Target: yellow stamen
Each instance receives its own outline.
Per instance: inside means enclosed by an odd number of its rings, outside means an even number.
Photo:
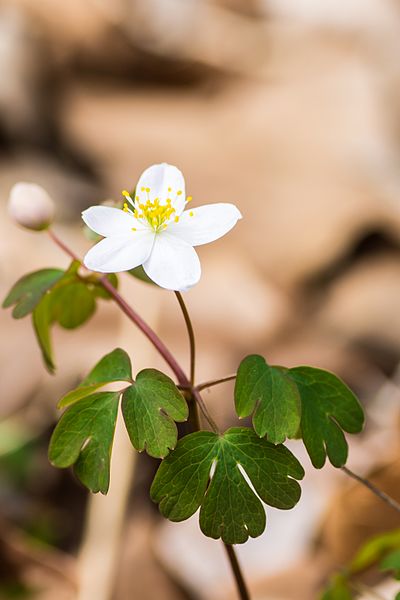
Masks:
[[[194,216],[194,212],[192,211],[190,211],[189,214],[190,217],[193,217]]]
[[[123,190],[122,193],[123,196],[129,198],[130,198],[130,195],[128,191],[127,190]]]
[[[187,203],[191,202],[192,200],[192,196],[188,196],[187,199]]]
[[[182,194],[182,192],[180,189],[177,193],[178,196]]]
[[[176,216],[174,220],[176,224],[177,223],[178,223],[180,219],[179,216]]]

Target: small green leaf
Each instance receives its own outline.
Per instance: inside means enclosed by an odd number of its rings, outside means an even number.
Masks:
[[[174,421],[179,422],[185,421],[188,416],[188,407],[185,399],[172,380],[162,373],[154,369],[145,369],[138,374],[135,382],[123,392],[122,410],[127,430],[133,446],[140,452],[144,450],[151,456],[161,458],[167,455],[170,449],[175,447],[177,440],[177,429]]]
[[[204,534],[215,539],[222,538],[226,544],[245,543],[248,538],[260,536],[265,528],[265,512],[258,496],[267,504],[282,509],[291,509],[298,501],[302,490],[295,479],[303,479],[304,473],[302,466],[286,447],[272,444],[259,438],[251,428],[231,428],[222,435],[211,432],[201,431],[186,436],[180,439],[175,449],[162,462],[157,472],[151,488],[151,498],[159,504],[161,513],[172,521],[182,521],[190,517],[200,508],[200,526]],[[245,479],[240,469],[245,471],[255,489],[257,497]],[[211,475],[212,464],[215,464],[215,472]]]
[[[42,355],[46,367],[50,373],[54,373],[55,367],[50,332],[50,327],[52,318],[51,307],[51,298],[49,292],[41,300],[32,313],[32,322],[34,330]]]
[[[293,380],[299,389],[302,407],[301,426],[302,437],[313,465],[317,468],[322,468],[327,456],[334,467],[341,467],[346,463],[348,452],[348,446],[343,431],[350,433],[356,433],[361,431],[364,423],[364,415],[363,410],[356,397],[343,381],[334,374],[324,370],[305,366],[290,369],[286,372]]]
[[[58,322],[61,326],[67,329],[72,329],[78,327],[90,318],[94,312],[96,307],[95,299],[93,293],[84,282],[78,280],[59,287],[51,292],[52,311],[53,319]]]
[[[381,571],[393,571],[396,579],[399,579],[400,571],[400,549],[396,549],[398,550],[393,551],[389,554],[381,561],[380,566]]]
[[[59,269],[44,269],[26,275],[17,281],[3,302],[3,307],[6,308],[15,305],[12,314],[14,318],[18,319],[23,317],[32,312],[49,289],[55,285],[64,275],[64,271]]]
[[[110,475],[110,460],[118,409],[119,392],[99,392],[85,398],[81,402],[70,407],[62,416],[51,437],[49,449],[49,460],[55,467],[64,468],[74,465],[74,472],[81,482],[94,493],[99,491],[104,494],[108,492]]]
[[[299,429],[300,421],[300,396],[296,385],[286,374],[282,369],[269,366],[263,357],[258,355],[249,355],[241,363],[238,370],[235,387],[235,405],[238,416],[242,418],[252,414],[253,427],[260,437],[266,436],[271,443],[278,444],[284,442],[287,437],[294,437]]]
[[[336,574],[332,579],[329,586],[323,594],[320,600],[353,600],[354,597],[349,586],[347,579],[344,575],[340,574]]]
[[[132,377],[131,362],[129,356],[124,350],[118,348],[103,357],[83,380],[79,386],[62,397],[58,404],[58,408],[66,407],[90,395],[99,388],[112,382],[125,381],[132,382]]]
[[[366,542],[357,553],[351,563],[349,569],[352,574],[355,574],[368,568],[380,560],[389,552],[400,547],[400,529],[376,535]]]

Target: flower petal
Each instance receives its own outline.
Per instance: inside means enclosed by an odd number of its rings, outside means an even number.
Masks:
[[[165,204],[167,199],[171,198],[171,204],[175,209],[177,215],[181,214],[185,205],[185,183],[183,175],[177,167],[165,163],[154,165],[146,169],[140,177],[136,187],[136,194],[139,198],[139,202],[145,204],[149,198],[152,202],[157,197],[161,204]],[[147,188],[151,191],[146,192]]]
[[[113,236],[103,239],[90,249],[86,255],[83,262],[88,269],[99,272],[107,273],[124,271],[129,270],[140,265],[147,260],[150,254],[154,241],[155,234],[149,230],[142,230],[140,231],[132,232],[128,235]]]
[[[180,238],[193,246],[205,244],[213,241],[221,237],[233,228],[237,221],[243,217],[235,205],[227,203],[218,203],[202,206],[185,212],[181,215],[178,223],[174,222],[168,225],[168,230],[170,234]]]
[[[155,243],[149,258],[143,265],[146,274],[157,284],[161,287],[171,290],[180,291],[185,291],[194,285],[199,281],[201,274],[201,268],[199,259],[195,250],[188,244],[184,241],[171,235],[165,231],[156,236]]]
[[[93,206],[82,212],[82,218],[88,227],[100,235],[106,237],[108,236],[130,234],[133,227],[138,227],[138,222],[131,213],[128,213],[116,208],[105,206]]]

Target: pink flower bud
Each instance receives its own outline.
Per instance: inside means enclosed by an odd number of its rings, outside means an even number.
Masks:
[[[53,201],[45,189],[36,184],[32,183],[19,182],[13,186],[10,192],[8,207],[9,213],[13,220],[25,228],[37,231],[45,229],[51,224],[54,216],[54,205]]]

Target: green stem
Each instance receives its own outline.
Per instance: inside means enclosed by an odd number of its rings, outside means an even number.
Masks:
[[[212,387],[219,384],[231,381],[236,379],[236,374],[232,374],[222,378],[213,380],[210,380],[197,385],[196,388],[197,390],[201,391],[204,389]]]
[[[182,311],[187,328],[190,344],[191,368],[190,370],[191,374],[190,378],[191,386],[190,392],[192,397],[195,401],[193,404],[193,422],[195,430],[200,430],[201,426],[197,409],[198,405],[215,433],[220,434],[219,428],[211,416],[201,396],[199,387],[194,386],[195,358],[195,337],[193,328],[189,313],[182,296],[180,292],[174,291]],[[236,553],[233,546],[223,542],[230,564],[235,581],[240,600],[250,600],[250,596],[240,567]]]
[[[175,291],[175,294],[183,314],[188,333],[190,348],[190,384],[192,388],[194,386],[195,372],[195,363],[196,353],[195,338],[193,326],[191,321],[190,316],[185,303],[182,295],[179,291]]]

